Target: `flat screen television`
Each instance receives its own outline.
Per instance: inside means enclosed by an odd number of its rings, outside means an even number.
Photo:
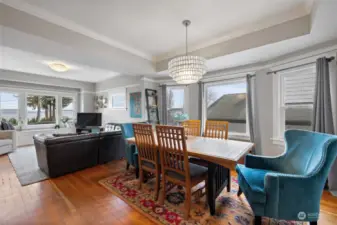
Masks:
[[[85,128],[86,127],[98,127],[102,125],[102,114],[100,113],[77,113],[77,127]]]

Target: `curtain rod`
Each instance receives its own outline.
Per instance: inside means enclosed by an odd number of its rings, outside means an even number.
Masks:
[[[311,63],[307,63],[303,64],[290,67],[286,68],[273,71],[267,72],[267,75],[277,73],[275,72],[279,72],[287,70],[296,68],[304,66],[311,65],[315,64],[317,62],[309,62]],[[327,58],[328,62],[330,62],[336,58],[334,57],[329,57],[331,58]]]

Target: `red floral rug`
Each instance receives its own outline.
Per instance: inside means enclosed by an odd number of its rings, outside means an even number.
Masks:
[[[216,216],[210,216],[209,209],[205,204],[206,196],[199,199],[199,202],[192,196],[192,207],[190,213],[190,217],[188,221],[183,219],[184,205],[184,189],[181,190],[176,187],[173,188],[167,193],[164,206],[159,205],[159,203],[154,200],[154,179],[150,179],[146,183],[142,185],[142,190],[138,190],[138,182],[133,171],[125,171],[99,181],[100,184],[117,195],[132,207],[146,216],[154,222],[159,224],[178,225],[196,225],[200,224],[209,225],[216,225],[220,224],[233,225],[252,225],[254,216],[251,209],[247,201],[244,196],[238,197],[236,195],[238,188],[237,179],[233,177],[231,191],[229,194],[225,189],[216,200]],[[272,220],[274,219],[263,218],[263,225],[298,225],[303,223],[297,222],[291,222]]]

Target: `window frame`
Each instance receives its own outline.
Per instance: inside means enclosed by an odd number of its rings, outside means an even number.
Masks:
[[[51,92],[40,92],[34,93],[27,91],[26,93],[25,91],[25,96],[24,103],[25,109],[24,128],[26,129],[30,129],[49,128],[54,128],[56,124],[59,124],[59,108],[60,110],[59,100],[58,98],[60,95],[49,93]],[[28,124],[28,114],[27,99],[29,95],[38,96],[47,96],[54,97],[56,102],[55,103],[56,108],[55,113],[55,123],[47,124]]]
[[[0,93],[5,93],[16,94],[18,96],[17,101],[18,99],[17,110],[16,118],[18,122],[18,125],[13,125],[14,128],[17,128],[19,124],[20,116],[20,107],[19,109],[20,103],[20,92],[13,90],[4,88],[0,88]],[[0,117],[2,120],[2,109],[0,106]],[[0,121],[1,123],[1,119]]]
[[[62,94],[58,95],[58,96],[60,100],[59,101],[59,109],[56,110],[59,111],[60,118],[64,116],[63,113],[62,102],[63,98],[71,98],[73,101],[73,107],[74,105],[73,112],[73,118],[71,118],[73,121],[76,120],[78,110],[77,109],[77,99],[75,95],[67,94]]]
[[[292,107],[287,106],[284,102],[284,85],[285,87],[284,81],[282,78],[282,73],[276,73],[272,75],[273,77],[273,135],[271,139],[273,143],[274,144],[283,146],[285,144],[284,140],[284,136],[283,136],[286,129],[286,109]],[[299,108],[303,108],[312,109],[314,103],[310,103],[304,104],[298,103],[300,104],[292,104],[295,106]]]
[[[166,94],[168,94],[169,90],[179,89],[183,89],[184,93],[183,108],[183,112],[188,115],[189,115],[189,90],[188,86],[184,85],[167,85],[166,90]],[[168,121],[168,112],[169,108],[167,106],[166,108],[166,121]],[[168,102],[168,99],[167,100]]]
[[[204,130],[207,118],[207,97],[206,99],[207,92],[207,88],[214,86],[226,85],[233,84],[244,83],[248,84],[247,83],[246,79],[241,77],[242,78],[234,78],[226,80],[220,81],[215,81],[207,82],[203,83],[202,104],[202,130]],[[234,132],[229,131],[228,134],[229,138],[243,140],[250,140],[249,126],[248,105],[248,100],[246,99],[246,133]],[[247,95],[247,87],[246,89],[246,97]]]

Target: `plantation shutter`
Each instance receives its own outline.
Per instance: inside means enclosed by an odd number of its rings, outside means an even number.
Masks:
[[[299,68],[286,70],[279,73],[281,77],[282,93],[282,101],[283,105],[302,105],[313,104],[314,100],[315,85],[316,79],[316,65],[310,65],[302,67]]]

